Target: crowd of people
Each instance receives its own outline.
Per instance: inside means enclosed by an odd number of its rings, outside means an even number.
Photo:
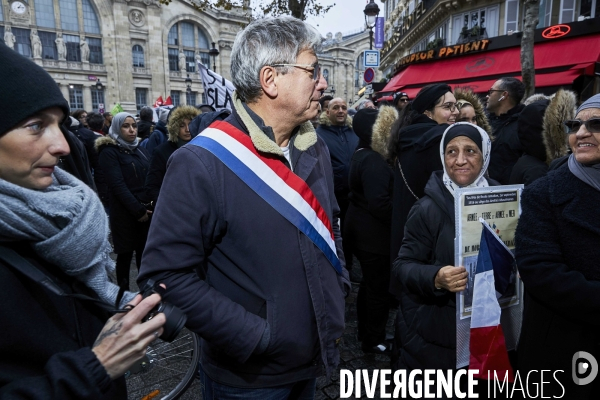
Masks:
[[[232,110],[215,110],[209,107],[142,108],[137,116],[123,111],[112,116],[70,109],[57,86],[42,68],[7,47],[0,45],[0,88],[16,95],[0,98],[6,113],[0,120],[0,290],[5,328],[0,340],[0,398],[126,399],[123,375],[161,333],[164,316],[141,320],[162,299],[156,294],[144,299],[130,291],[130,265],[135,254],[139,284],[151,279],[167,287],[163,297],[187,314],[187,327],[201,336],[200,376],[204,399],[314,399],[317,378],[336,370],[344,326],[345,300],[354,281],[359,284],[357,303],[358,338],[364,352],[389,355],[392,369],[456,369],[456,294],[466,289],[469,276],[464,266],[454,265],[455,214],[454,198],[459,188],[523,184],[522,213],[517,229],[515,257],[526,294],[521,336],[512,367],[524,373],[533,370],[570,370],[572,354],[582,350],[600,358],[598,318],[600,314],[599,217],[591,209],[600,195],[600,94],[584,100],[568,89],[524,99],[524,84],[511,76],[497,79],[483,99],[469,89],[438,83],[424,86],[413,99],[399,91],[387,105],[368,98],[351,108],[344,99],[322,95],[327,86],[317,61],[322,37],[312,26],[291,17],[256,19],[238,34],[231,53],[231,75],[235,90]],[[600,389],[600,384],[576,385],[569,377],[545,393],[590,400]],[[390,308],[398,308],[394,339],[385,338]],[[24,270],[38,270],[50,285],[33,280]],[[362,280],[350,275],[354,261],[360,265]],[[59,285],[62,296],[49,287]]]

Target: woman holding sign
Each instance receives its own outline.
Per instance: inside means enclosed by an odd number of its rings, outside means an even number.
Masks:
[[[454,246],[455,228],[454,193],[458,188],[471,187],[485,187],[498,184],[483,177],[489,164],[491,141],[487,133],[481,128],[467,122],[459,122],[447,128],[440,143],[440,153],[443,169],[432,174],[425,189],[425,196],[415,203],[406,222],[403,242],[398,257],[393,264],[393,273],[402,286],[401,309],[401,348],[396,369],[456,369],[456,313],[455,294],[466,288],[468,275],[464,266],[454,267]]]
[[[600,93],[585,101],[578,109],[574,120],[565,121],[569,145],[573,152],[566,163],[525,188],[522,199],[522,214],[516,232],[516,260],[526,293],[522,330],[518,348],[518,365],[521,376],[531,371],[551,370],[545,375],[544,396],[569,399],[597,399],[600,388],[599,368],[600,354],[600,216],[596,209],[600,203]]]

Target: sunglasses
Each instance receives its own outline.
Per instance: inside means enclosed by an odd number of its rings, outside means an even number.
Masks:
[[[590,133],[600,133],[600,118],[592,118],[586,121],[582,121],[578,119],[564,121],[564,125],[566,128],[566,134],[573,134],[578,132],[583,124]]]
[[[409,102],[409,100],[405,98],[397,100],[400,102],[404,102],[402,103],[406,102]]]

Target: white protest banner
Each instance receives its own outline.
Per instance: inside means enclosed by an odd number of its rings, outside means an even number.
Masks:
[[[232,95],[235,88],[231,82],[212,71],[202,64],[198,63],[199,70],[208,104],[215,108],[216,110],[227,109],[232,110]]]

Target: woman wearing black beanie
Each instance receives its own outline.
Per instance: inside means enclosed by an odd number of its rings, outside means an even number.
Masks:
[[[127,292],[120,299],[118,287],[108,279],[114,268],[108,236],[108,221],[102,205],[96,194],[82,182],[57,166],[60,158],[68,156],[70,149],[59,126],[69,114],[69,106],[53,79],[39,66],[0,43],[0,107],[5,111],[0,119],[0,304],[0,320],[4,322],[0,339],[0,398],[65,399],[127,399],[123,375],[135,361],[144,356],[147,346],[160,335],[165,319],[163,314],[141,324],[142,319],[161,299],[155,294],[141,302],[141,296]],[[136,306],[131,311],[108,318],[106,310],[127,305]],[[81,294],[92,300],[81,300]]]

